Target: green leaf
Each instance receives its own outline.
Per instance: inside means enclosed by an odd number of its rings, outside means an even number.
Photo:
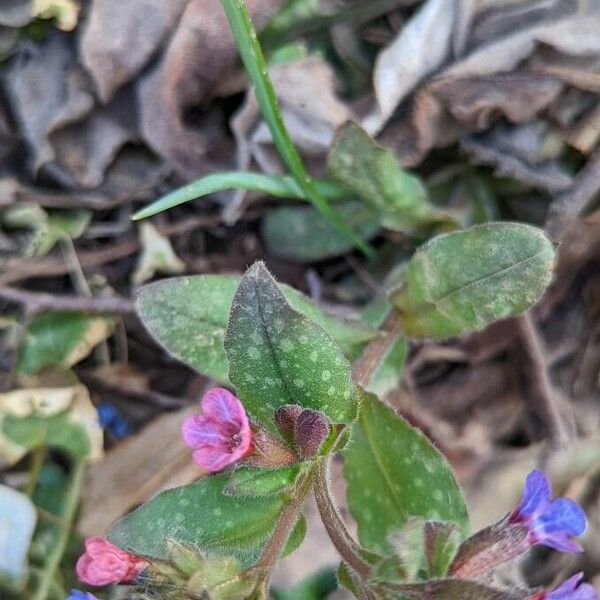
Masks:
[[[268,249],[275,255],[293,259],[303,262],[310,262],[340,255],[352,249],[353,245],[346,236],[341,234],[312,207],[307,206],[278,207],[268,212],[262,222],[262,232]],[[347,202],[336,206],[337,211],[360,239],[368,240],[374,237],[380,229],[379,216],[362,202]]]
[[[452,224],[452,220],[429,204],[426,198],[426,191],[419,178],[406,172],[399,164],[392,150],[380,146],[362,129],[356,123],[348,122],[339,129],[328,157],[328,167],[332,176],[379,213],[383,225],[388,228],[411,233],[433,224],[440,223]]]
[[[62,450],[72,455],[85,458],[90,452],[90,445],[86,431],[79,425],[71,421],[68,412],[66,411],[55,415],[47,416],[31,415],[25,418],[21,418],[10,415],[3,418],[2,425],[2,432],[14,443],[29,450],[42,447],[49,447]]]
[[[169,559],[169,549],[166,542],[170,539],[181,544],[194,544],[202,551],[211,555],[235,557],[247,567],[254,562],[270,535],[286,502],[286,497],[280,494],[253,498],[226,495],[222,492],[230,477],[230,473],[223,473],[213,476],[207,476],[192,484],[163,492],[116,523],[108,534],[109,540],[124,550],[132,551],[151,558]]]
[[[240,281],[240,277],[216,275],[197,276],[173,278],[146,285],[139,290],[137,300],[137,311],[144,324],[157,341],[174,356],[198,371],[224,383],[228,382],[228,363],[223,344],[223,340],[234,295]],[[344,320],[325,313],[311,302],[306,296],[287,286],[279,285],[291,307],[308,317],[326,330],[328,334],[338,342],[349,358],[356,356],[363,345],[374,336],[375,330],[363,323]]]
[[[455,523],[447,522],[443,523],[439,522],[429,522],[425,524],[425,529],[428,569],[430,577],[442,577],[447,575],[451,564],[458,551],[462,538],[459,530]]]
[[[347,494],[350,510],[358,524],[359,539],[366,548],[378,552],[390,552],[392,548],[388,540],[389,536],[400,529],[410,517],[422,517],[426,519],[455,521],[463,529],[467,527],[468,517],[462,493],[446,460],[425,436],[373,396],[365,394],[361,403],[359,419],[352,427],[350,442],[343,451],[345,460],[344,475],[347,482]]]
[[[102,456],[103,433],[98,421],[96,410],[91,401],[87,388],[81,385],[75,385],[70,387],[54,388],[30,388],[10,391],[0,394],[0,468],[16,464],[27,452],[36,448],[47,447],[60,449],[76,457],[97,459]]]
[[[31,253],[35,256],[42,256],[50,252],[58,241],[62,239],[75,239],[81,236],[87,228],[91,219],[91,212],[83,209],[53,211],[49,213],[34,203],[23,203],[9,207],[2,211],[1,218],[2,224],[10,228],[33,230],[34,234],[31,243]]]
[[[283,492],[289,492],[293,487],[302,469],[302,465],[294,465],[290,467],[271,469],[267,469],[248,467],[240,467],[233,472],[228,483],[224,488],[224,492],[230,495],[254,497],[258,497]]]
[[[294,404],[321,411],[334,423],[348,422],[356,416],[356,392],[350,377],[350,365],[338,347],[322,328],[290,307],[275,281],[262,263],[255,263],[244,275],[234,298],[225,339],[225,346],[230,366],[229,375],[248,413],[276,433],[274,414],[277,409],[287,404]]]
[[[305,517],[301,514],[298,518],[293,528],[282,552],[282,557],[288,556],[298,549],[304,540],[307,530],[307,523]]]
[[[309,200],[293,178],[289,176],[276,176],[250,172],[222,172],[205,176],[177,189],[158,199],[134,214],[132,219],[137,220],[149,217],[184,203],[218,192],[231,189],[242,189],[259,192],[275,197],[284,198]],[[315,180],[314,184],[322,195],[330,200],[342,199],[348,196],[346,190],[334,182],[326,180]]]
[[[42,256],[50,252],[57,242],[62,239],[75,239],[81,236],[87,228],[91,219],[91,212],[81,209],[75,210],[55,212],[49,215],[47,219],[40,227],[37,231],[34,240],[34,252],[35,256]]]
[[[45,368],[52,367],[68,368],[88,356],[94,347],[109,337],[115,325],[115,320],[111,318],[89,316],[81,313],[67,312],[42,313],[34,317],[27,331],[20,355],[18,370],[28,375],[32,375]]]
[[[515,223],[491,223],[472,227],[467,230],[439,236],[424,244],[414,255],[405,271],[404,285],[392,295],[392,301],[400,311],[405,333],[411,336],[452,336],[479,329],[493,321],[526,311],[539,299],[551,280],[554,252],[552,244],[540,229],[528,225]]]

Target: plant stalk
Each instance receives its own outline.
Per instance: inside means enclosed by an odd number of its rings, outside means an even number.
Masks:
[[[322,521],[332,542],[344,560],[355,572],[362,579],[368,579],[371,569],[369,564],[364,561],[360,554],[361,549],[349,533],[334,504],[330,493],[328,481],[329,457],[326,457],[318,466],[315,479],[314,492],[317,505]]]
[[[77,459],[73,465],[68,489],[65,498],[63,509],[61,515],[63,521],[59,528],[58,536],[56,542],[47,559],[44,567],[41,573],[36,592],[31,600],[46,600],[52,589],[54,576],[59,567],[68,543],[69,537],[79,502],[84,479],[86,463],[85,460]]]

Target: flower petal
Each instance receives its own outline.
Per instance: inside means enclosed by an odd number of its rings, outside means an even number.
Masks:
[[[237,397],[227,390],[219,387],[215,387],[206,392],[201,401],[202,414],[219,422],[234,422],[241,425],[248,420],[243,405]]]
[[[594,587],[588,583],[579,584],[584,574],[580,572],[567,579],[563,584],[548,594],[544,596],[547,600],[598,600],[598,595]]]
[[[563,532],[548,533],[542,537],[536,539],[536,543],[552,548],[560,552],[570,553],[574,554],[583,552],[583,547],[577,542]]]
[[[216,472],[221,470],[238,459],[231,454],[217,447],[213,447],[205,446],[194,451],[193,456],[194,462],[205,469],[211,472]]]
[[[186,418],[181,428],[181,432],[185,443],[192,448],[196,448],[204,444],[219,445],[227,446],[228,438],[223,433],[222,428],[213,422],[213,420],[208,418],[203,415],[195,415]]]
[[[525,484],[523,496],[518,511],[522,517],[531,515],[539,508],[551,500],[551,489],[548,480],[542,471],[535,469],[527,477]]]
[[[575,537],[584,533],[587,526],[587,522],[585,514],[581,507],[575,502],[567,498],[557,498],[550,503],[545,510],[534,516],[533,529],[535,533],[544,534],[556,532],[562,532],[568,535]]]

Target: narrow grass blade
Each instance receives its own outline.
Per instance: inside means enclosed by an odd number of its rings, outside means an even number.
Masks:
[[[257,173],[238,171],[211,174],[196,180],[169,193],[153,202],[135,213],[131,219],[138,220],[146,218],[174,207],[210,194],[230,189],[243,189],[260,192],[273,196],[281,198],[301,199],[309,201],[309,199],[301,189],[293,177],[289,176],[273,176]],[[330,200],[344,199],[348,197],[348,192],[335,182],[324,180],[315,180],[314,185],[324,197]]]
[[[278,104],[273,86],[268,74],[267,67],[260,44],[243,0],[221,0],[246,70],[255,90],[257,100],[263,116],[269,128],[276,147],[304,195],[312,201],[315,206],[338,230],[346,235],[366,254],[372,254],[372,249],[351,230],[344,221],[329,205],[317,188],[306,170],[285,126]]]

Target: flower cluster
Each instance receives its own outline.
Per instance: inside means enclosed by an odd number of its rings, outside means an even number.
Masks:
[[[76,565],[76,571],[81,581],[93,586],[102,586],[114,583],[134,581],[147,565],[147,561],[123,551],[103,538],[94,537],[86,539],[85,552],[79,559]]]
[[[266,467],[282,466],[315,457],[331,431],[329,421],[322,413],[292,405],[281,407],[273,417],[285,442],[250,421],[240,400],[225,388],[212,388],[201,398],[201,414],[188,417],[181,427],[183,439],[193,450],[194,461],[209,472],[216,472],[236,463]],[[521,556],[535,545],[544,545],[559,551],[573,553],[582,552],[582,546],[574,539],[583,534],[587,526],[585,514],[577,503],[567,498],[554,498],[547,478],[540,470],[534,470],[527,476],[521,501],[518,507],[499,522],[478,532],[462,543],[449,569],[449,581],[456,582],[480,579],[500,565]],[[127,553],[101,538],[91,538],[86,541],[86,550],[77,563],[77,572],[82,582],[97,586],[135,581],[148,564],[145,560]],[[600,600],[593,585],[582,582],[583,574],[579,572],[553,590],[535,592],[527,600]],[[72,590],[67,600],[97,600],[92,593]]]

